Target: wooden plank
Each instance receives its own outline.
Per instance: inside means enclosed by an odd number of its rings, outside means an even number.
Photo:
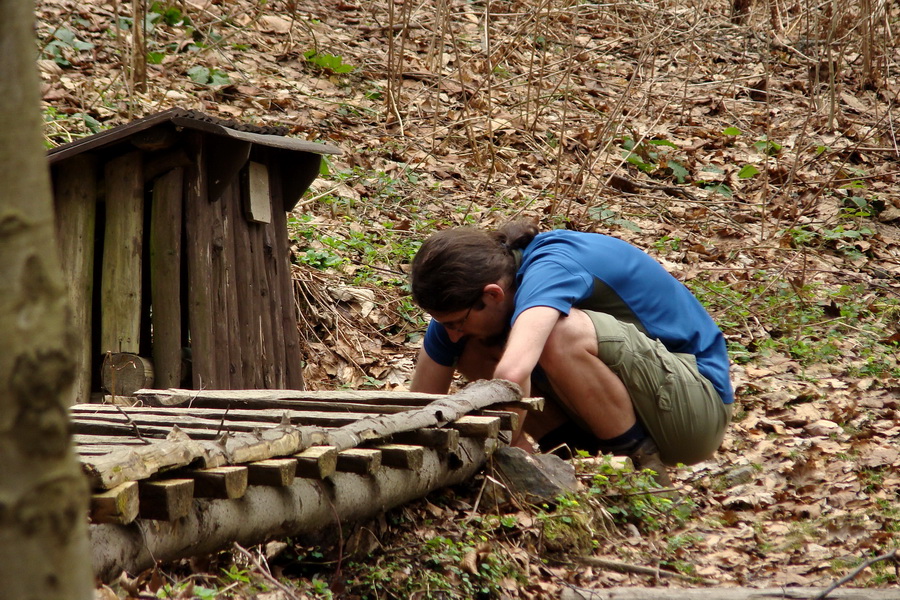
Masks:
[[[380,450],[370,449],[354,448],[338,452],[337,457],[337,463],[336,467],[338,471],[355,473],[361,475],[371,475],[376,473],[382,468],[382,458]]]
[[[205,389],[201,391],[170,389],[168,390],[141,390],[134,395],[146,405],[163,406],[172,406],[183,405],[231,408],[245,407],[252,408],[289,408],[292,401],[326,402],[337,404],[352,403],[376,405],[382,404],[407,406],[411,409],[447,399],[453,396],[410,392],[374,390],[308,391],[291,389],[273,390],[221,390]],[[530,410],[542,410],[544,402],[543,398],[525,398],[508,404]]]
[[[264,163],[250,161],[247,166],[245,181],[246,186],[244,199],[246,219],[251,222],[267,224],[272,222],[272,205],[269,180],[269,169]]]
[[[126,414],[145,415],[155,415],[172,419],[176,419],[196,417],[220,420],[226,416],[234,420],[239,420],[278,423],[287,415],[288,417],[309,415],[311,417],[319,416],[339,418],[343,423],[345,416],[355,419],[377,415],[397,414],[411,410],[407,407],[391,407],[377,406],[355,405],[362,410],[353,410],[349,407],[338,406],[321,403],[298,403],[287,409],[269,408],[260,409],[236,408],[232,409],[193,407],[189,408],[179,407],[161,407],[100,405],[96,404],[74,405],[69,412],[76,418],[82,415],[122,415]]]
[[[154,183],[151,209],[150,244],[151,298],[153,317],[152,352],[155,374],[155,386],[160,387],[176,387],[182,384],[182,349],[181,326],[182,322],[181,291],[181,249],[183,222],[183,203],[184,169],[176,168],[162,176]]]
[[[421,446],[398,444],[384,444],[374,447],[382,453],[382,464],[389,467],[410,470],[418,470],[422,468],[424,458],[425,448]]]
[[[418,445],[438,450],[449,452],[454,452],[458,448],[460,440],[460,432],[454,429],[424,428],[415,431],[401,432],[393,434],[389,439],[395,443],[413,445]]]
[[[269,293],[268,300],[269,330],[264,332],[271,340],[270,346],[272,351],[271,359],[274,370],[274,380],[273,387],[280,389],[285,389],[285,366],[284,325],[283,318],[285,302],[294,302],[292,297],[286,299],[282,297],[282,291],[281,279],[284,266],[279,259],[282,251],[287,252],[286,248],[279,247],[273,224],[263,225],[263,235],[265,266],[265,273]]]
[[[224,239],[223,264],[223,288],[225,304],[225,312],[220,315],[220,319],[224,321],[228,347],[228,363],[224,365],[227,369],[231,389],[243,389],[248,386],[245,382],[242,353],[242,342],[237,281],[237,253],[235,240],[237,219],[233,216],[233,211],[230,204],[239,202],[237,181],[224,190],[219,202],[225,235]]]
[[[212,311],[212,249],[213,227],[207,194],[207,183],[204,171],[197,166],[204,164],[203,136],[192,131],[185,136],[193,164],[185,168],[185,186],[184,209],[186,237],[189,327],[190,331],[192,366],[192,384],[195,389],[224,387],[226,382],[219,382],[217,375],[214,328],[215,316]]]
[[[515,431],[518,427],[519,419],[519,415],[511,411],[499,410],[482,410],[477,412],[472,416],[482,416],[495,417],[500,419],[500,427],[501,431]]]
[[[194,496],[202,498],[231,499],[241,498],[246,494],[248,483],[248,468],[243,466],[225,466],[208,469],[184,471],[184,477],[194,479]]]
[[[263,354],[262,335],[256,310],[257,283],[254,277],[254,250],[251,243],[250,224],[242,218],[242,212],[240,204],[240,197],[236,188],[231,188],[227,199],[230,212],[233,235],[232,240],[235,250],[235,284],[237,300],[237,322],[244,386],[250,389],[264,388],[263,373],[260,358]]]
[[[92,495],[90,505],[90,520],[94,523],[110,523],[124,525],[129,524],[137,518],[139,510],[139,484],[135,482],[126,482],[110,490]]]
[[[194,484],[194,479],[172,479],[163,481],[139,482],[139,493],[140,503],[139,514],[141,518],[169,521],[184,517],[190,512],[193,498]]]
[[[219,382],[219,387],[227,388],[231,386],[232,369],[231,346],[229,335],[231,315],[229,309],[229,270],[227,249],[232,242],[227,237],[227,225],[222,203],[220,199],[214,202],[210,201],[201,204],[203,210],[208,211],[212,234],[211,261],[210,298],[212,303],[211,308],[214,317],[212,325],[214,343],[213,352],[216,382]]]
[[[298,477],[318,479],[323,479],[332,475],[336,470],[338,452],[333,446],[313,446],[295,455],[297,462],[297,468],[296,473]]]
[[[251,224],[250,233],[253,263],[251,272],[253,279],[254,293],[251,297],[253,325],[259,329],[262,353],[255,359],[259,362],[263,388],[278,388],[274,360],[275,352],[272,334],[273,328],[270,300],[270,290],[266,267],[264,225]]]
[[[135,151],[110,160],[105,167],[106,224],[104,238],[101,283],[101,329],[100,352],[140,352],[141,311],[142,297],[142,269],[144,206],[144,195],[141,152]]]
[[[248,464],[249,474],[249,485],[260,485],[280,487],[286,487],[292,484],[296,476],[298,468],[296,458],[285,458],[281,459],[269,459]]]
[[[500,429],[500,419],[496,417],[478,416],[466,415],[447,425],[447,427],[458,430],[462,437],[472,437],[495,438],[498,436]]]
[[[57,234],[62,269],[72,309],[70,321],[77,344],[71,351],[76,364],[75,379],[69,404],[89,402],[91,390],[92,364],[92,307],[94,284],[95,231],[97,204],[97,162],[91,155],[79,155],[59,164],[55,171],[55,203]]]
[[[287,228],[287,215],[285,211],[284,188],[282,184],[284,173],[278,162],[270,163],[270,176],[272,183],[271,199],[273,216],[272,222],[276,237],[276,248],[280,249],[276,258],[279,262],[279,284],[281,289],[282,305],[282,324],[284,352],[285,388],[292,389],[305,389],[305,383],[303,377],[303,359],[300,338],[298,308],[296,304],[289,252],[290,245]]]

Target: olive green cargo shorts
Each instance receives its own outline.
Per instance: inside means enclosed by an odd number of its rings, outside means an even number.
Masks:
[[[670,466],[678,463],[693,464],[709,458],[720,446],[734,406],[724,403],[710,381],[698,372],[694,355],[669,352],[660,341],[650,339],[631,324],[620,321],[605,313],[584,311],[593,321],[598,339],[598,356],[624,383],[630,395],[637,414],[659,448],[662,461]]]

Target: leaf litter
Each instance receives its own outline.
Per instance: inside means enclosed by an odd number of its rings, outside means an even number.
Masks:
[[[493,227],[516,215],[540,220],[543,226],[610,232],[648,251],[698,295],[727,334],[738,401],[733,425],[715,458],[671,473],[692,500],[691,516],[655,529],[642,519],[622,520],[594,535],[593,557],[676,570],[726,586],[826,586],[868,558],[898,547],[900,470],[900,366],[896,357],[900,332],[900,197],[896,193],[900,162],[893,111],[900,89],[897,47],[889,41],[900,10],[888,2],[872,1],[868,18],[853,6],[771,3],[740,16],[723,3],[693,0],[598,4],[576,2],[423,0],[226,2],[195,0],[150,3],[146,22],[147,86],[134,79],[130,3],[41,0],[36,23],[47,144],[54,145],[176,105],[260,125],[287,126],[292,136],[335,143],[343,148],[291,216],[294,280],[306,349],[306,382],[311,389],[378,388],[401,390],[408,384],[425,321],[404,293],[406,272],[417,241],[436,229],[462,224]],[[443,582],[490,581],[482,597],[556,598],[563,586],[688,585],[683,581],[587,566],[545,548],[547,513],[531,506],[479,503],[485,478],[401,508],[317,550],[293,540],[268,558],[272,571],[293,578],[295,597],[394,596],[424,568],[444,569]],[[217,567],[259,570],[236,553],[193,563],[118,589],[124,595],[202,596],[215,580],[222,595],[276,599],[284,590],[262,591],[236,578],[223,585]],[[393,587],[364,583],[372,573],[335,550],[353,542]],[[887,565],[871,565],[852,584],[891,587],[898,578]],[[409,597],[454,597],[422,588]]]

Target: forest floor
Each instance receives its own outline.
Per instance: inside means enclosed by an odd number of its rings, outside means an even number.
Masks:
[[[574,0],[227,0],[180,0],[146,3],[144,51],[136,50],[133,4],[106,0],[39,0],[36,25],[48,147],[175,106],[254,124],[287,126],[291,135],[342,147],[291,216],[295,277],[308,356],[305,376],[310,389],[361,388],[405,389],[425,323],[404,289],[407,267],[420,241],[434,230],[464,223],[489,228],[515,217],[535,218],[544,229],[563,227],[613,234],[648,251],[700,298],[727,335],[737,402],[733,423],[718,454],[702,464],[671,469],[682,498],[674,503],[647,492],[644,475],[615,472],[601,461],[577,460],[586,491],[547,507],[482,501],[481,488],[491,471],[464,487],[445,490],[317,544],[290,539],[158,570],[98,591],[101,597],[376,598],[558,598],[564,586],[826,586],[900,545],[900,213],[897,99],[900,89],[900,52],[893,38],[900,5],[879,0],[862,3],[758,2],[739,14],[724,0],[656,0],[597,4]],[[897,587],[896,567],[884,559],[864,568],[847,586]]]

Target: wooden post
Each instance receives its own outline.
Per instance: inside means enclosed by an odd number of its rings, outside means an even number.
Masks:
[[[238,329],[242,368],[245,388],[252,389],[264,388],[261,363],[262,349],[262,340],[258,317],[255,310],[258,305],[256,281],[254,277],[254,255],[251,240],[250,225],[243,217],[243,212],[241,208],[239,191],[233,187],[228,197],[233,236],[232,240],[235,250],[235,281],[238,315]]]
[[[203,134],[193,133],[189,135],[193,164],[185,170],[185,219],[188,266],[188,306],[190,326],[193,388],[197,389],[206,388],[219,388],[221,384],[216,373],[215,356],[214,317],[212,310],[211,270],[212,266],[212,224],[205,174],[199,165],[203,165]]]
[[[274,348],[272,336],[273,327],[271,310],[269,302],[270,288],[267,276],[263,225],[249,223],[250,227],[253,262],[252,269],[254,292],[252,299],[252,306],[254,325],[258,327],[261,333],[261,354],[257,357],[262,375],[262,388],[277,388],[274,364]]]
[[[142,295],[142,265],[144,206],[144,195],[141,152],[136,151],[115,158],[108,162],[105,169],[106,207],[106,222],[101,283],[101,352],[127,352],[140,353],[140,322]]]
[[[152,350],[155,373],[155,385],[162,388],[179,387],[182,379],[181,298],[181,251],[184,171],[180,168],[176,168],[159,178],[154,184],[151,212],[150,251],[151,286],[151,297],[153,317],[153,335]]]
[[[215,373],[216,388],[226,388],[230,387],[232,362],[229,334],[230,316],[228,297],[229,271],[226,248],[232,243],[227,237],[225,216],[222,209],[222,202],[221,198],[214,201],[207,199],[201,202],[202,209],[208,212],[211,229],[211,260],[210,295],[212,319],[213,353],[213,365]]]
[[[280,331],[283,335],[285,383],[284,387],[290,389],[304,389],[302,357],[300,345],[300,335],[298,327],[299,317],[296,305],[289,256],[289,242],[287,228],[287,214],[284,210],[283,186],[280,182],[284,174],[273,167],[272,184],[272,223],[276,238],[276,252],[275,259],[279,265],[278,283],[282,300],[280,317],[281,321]]]
[[[226,327],[229,361],[225,364],[228,368],[230,389],[245,389],[247,386],[244,375],[243,355],[238,287],[237,282],[237,228],[235,215],[231,205],[241,201],[238,194],[239,180],[236,178],[234,183],[227,188],[218,202],[222,217],[224,230],[223,269],[223,282],[225,298],[225,313],[223,317]]]
[[[95,232],[97,195],[97,165],[92,156],[82,154],[62,162],[55,171],[56,222],[62,270],[65,279],[72,308],[71,323],[79,344],[73,352],[76,364],[75,381],[69,404],[89,402],[91,390],[92,358],[92,314]]]
[[[279,257],[282,250],[279,246],[274,225],[270,223],[264,226],[263,232],[265,264],[265,274],[268,284],[268,306],[270,327],[267,333],[271,340],[272,354],[272,361],[275,379],[270,387],[285,389],[285,333],[283,327],[284,299],[282,295],[281,277],[283,270]]]

